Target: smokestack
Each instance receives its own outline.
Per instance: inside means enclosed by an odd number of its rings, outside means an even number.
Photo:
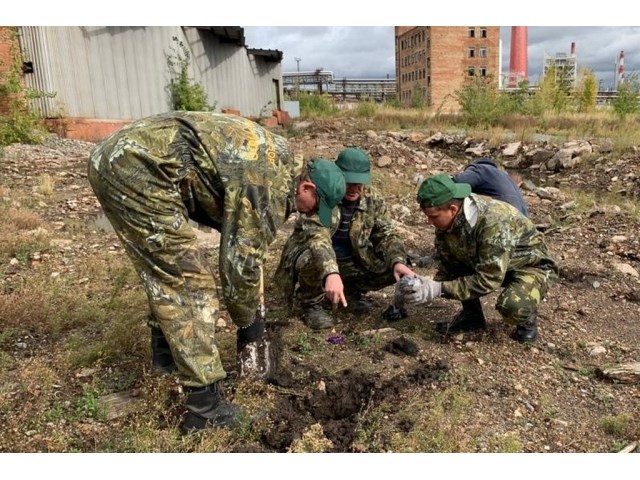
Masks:
[[[523,26],[513,27],[512,25],[511,30],[510,65],[508,87],[512,88],[517,87],[518,83],[523,80],[527,80],[528,76],[527,55],[527,27]]]
[[[576,51],[576,46],[575,42],[572,42],[571,45],[571,56],[574,57],[575,57]]]
[[[618,86],[622,84],[624,80],[624,51],[621,51],[620,53],[618,65],[618,69],[617,84]]]

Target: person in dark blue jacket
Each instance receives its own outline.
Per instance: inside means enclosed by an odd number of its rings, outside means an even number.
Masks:
[[[511,204],[527,217],[529,216],[527,207],[523,197],[517,185],[504,170],[499,169],[494,160],[486,157],[482,157],[472,162],[466,166],[464,171],[452,177],[455,183],[467,183],[471,185],[472,192],[478,194],[488,196]]]

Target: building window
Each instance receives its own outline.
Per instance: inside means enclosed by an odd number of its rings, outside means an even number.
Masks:
[[[468,49],[468,58],[474,58],[475,56],[475,48],[472,47]]]
[[[479,75],[483,77],[486,77],[487,75],[487,67],[482,66],[482,67],[479,68]]]
[[[431,76],[427,76],[427,85],[430,86],[431,84]]]
[[[485,28],[481,28],[480,30],[481,38],[487,38],[487,29]]]
[[[480,49],[479,47],[479,57],[482,58],[486,58],[487,56],[487,49],[485,47],[481,47]]]
[[[469,66],[467,71],[467,75],[470,77],[476,76],[475,75],[475,68],[473,66]]]
[[[470,38],[475,38],[475,27],[469,27],[468,32],[469,39]]]

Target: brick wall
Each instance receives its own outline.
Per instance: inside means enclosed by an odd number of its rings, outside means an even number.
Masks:
[[[12,51],[12,46],[17,49],[18,45],[16,44],[17,40],[12,34],[15,30],[15,27],[0,26],[0,79],[10,68],[12,63],[12,59],[11,55]],[[8,112],[8,99],[0,99],[0,113],[5,114]]]
[[[405,105],[411,104],[406,95],[403,101],[402,92],[414,92],[417,88],[425,91],[429,106],[450,111],[458,110],[459,106],[452,94],[472,78],[468,74],[469,67],[473,67],[478,76],[482,68],[498,88],[499,45],[500,27],[445,27],[434,26],[432,27],[396,27],[396,78],[400,100]],[[418,63],[414,62],[404,66],[402,58],[410,55],[419,59]],[[474,58],[469,57],[469,48],[474,48],[475,54]],[[480,57],[480,48],[486,49],[486,57]],[[475,36],[470,37],[469,28],[473,28]],[[400,45],[405,39],[405,48],[401,50]],[[482,37],[482,29],[486,30],[486,37]],[[418,71],[420,78],[415,78]]]

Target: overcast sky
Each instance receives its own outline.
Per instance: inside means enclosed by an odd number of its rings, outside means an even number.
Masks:
[[[330,27],[276,27],[262,26],[258,27],[245,27],[246,43],[252,48],[280,49],[284,54],[282,65],[283,73],[296,71],[296,58],[300,58],[300,71],[307,71],[319,68],[332,71],[337,78],[395,78],[394,26],[378,27],[350,26]],[[605,89],[612,86],[616,59],[624,50],[624,68],[627,73],[640,70],[640,27],[573,27],[554,26],[550,27],[528,27],[528,61],[529,79],[536,84],[541,74],[544,55],[554,56],[558,53],[570,53],[571,43],[575,42],[578,69],[584,67],[593,70]],[[503,73],[508,73],[511,26],[501,27]]]
[[[640,26],[613,26],[624,22],[640,24],[640,18],[631,6],[610,5],[556,0],[540,0],[524,3],[507,0],[449,0],[435,4],[428,2],[383,3],[340,0],[324,0],[320,2],[293,0],[240,0],[222,1],[202,0],[135,2],[128,0],[111,0],[102,8],[79,8],[76,0],[31,0],[27,2],[13,2],[11,9],[2,12],[4,25],[235,25],[244,27],[247,44],[252,48],[278,49],[284,52],[283,71],[296,71],[295,58],[300,58],[300,71],[321,68],[333,71],[338,78],[378,78],[395,77],[394,40],[394,26],[371,26],[376,25],[409,25],[420,22],[435,25],[548,25],[528,28],[528,58],[529,76],[532,82],[537,82],[541,73],[544,54],[570,53],[571,42],[576,42],[578,68],[585,67],[594,71],[604,88],[612,86],[615,62],[621,50],[625,52],[625,72],[640,71]],[[501,27],[503,73],[508,73],[509,59],[510,27]],[[571,24],[608,26],[566,26]]]

